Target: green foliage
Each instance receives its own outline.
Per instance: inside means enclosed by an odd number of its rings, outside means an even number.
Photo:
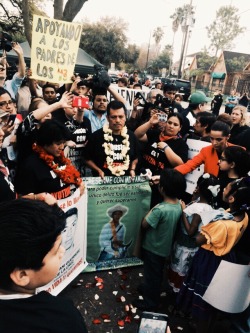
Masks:
[[[158,45],[161,41],[164,35],[164,32],[162,28],[161,27],[157,27],[153,32],[153,36],[155,40],[156,45]]]
[[[151,72],[158,74],[164,68],[169,68],[170,63],[171,51],[171,47],[170,45],[166,45],[164,49],[157,58],[151,61],[150,60],[149,67],[151,68]]]
[[[211,57],[208,52],[206,48],[205,48],[200,52],[198,53],[197,58],[197,67],[202,70],[204,71],[209,70],[209,69],[214,62],[216,61],[216,57]]]
[[[245,31],[245,27],[240,27],[239,22],[238,9],[233,6],[224,6],[219,8],[219,9],[216,13],[216,17],[212,24],[207,27],[208,36],[211,41],[211,46],[215,51],[215,55],[217,55],[218,51],[228,49],[228,50],[232,49],[234,39],[238,36]]]
[[[191,70],[190,73],[190,77],[198,76],[196,77],[198,77],[204,74],[205,72],[205,70],[203,69],[193,69],[195,70]]]
[[[122,20],[123,19],[113,17],[104,17],[99,21],[95,23],[91,23],[85,22],[83,25],[83,31],[81,40],[80,45],[85,51],[91,55],[101,63],[105,65],[105,66],[109,66],[111,62],[118,64],[121,62],[135,62],[138,56],[139,52],[135,45],[128,45],[126,48],[127,38],[125,34],[127,23]]]
[[[241,57],[235,57],[232,59],[227,59],[225,60],[226,64],[227,67],[230,72],[242,71],[245,66],[249,63],[249,57],[239,56]]]
[[[1,30],[8,32],[12,37],[14,41],[22,42],[26,40],[24,33],[23,15],[22,10],[22,0],[15,0],[9,1],[5,0],[1,2],[2,13],[0,11],[0,24]],[[43,9],[44,1],[46,0],[29,0],[29,19],[31,25],[33,13],[42,16],[47,16]]]

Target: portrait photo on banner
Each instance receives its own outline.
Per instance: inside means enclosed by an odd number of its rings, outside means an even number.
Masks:
[[[88,219],[87,242],[87,259],[89,266],[96,270],[136,265],[142,262],[133,255],[142,219],[149,210],[151,194],[151,189],[147,181],[138,183],[116,184],[109,184],[87,185],[88,189]],[[126,178],[130,179],[130,177],[113,177],[118,179]]]

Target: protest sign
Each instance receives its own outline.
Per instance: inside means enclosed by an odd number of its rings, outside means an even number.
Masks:
[[[78,276],[87,265],[86,259],[87,237],[87,190],[84,195],[80,197],[79,188],[72,196],[58,201],[58,205],[63,209],[66,215],[66,227],[62,234],[62,245],[65,249],[65,253],[57,276],[48,284],[38,289],[38,292],[45,290],[54,295],[56,295],[62,291],[72,280]]]
[[[200,176],[204,173],[204,165],[201,165],[196,169],[189,173],[185,176],[187,185],[186,192],[190,194],[193,194],[194,190],[195,190],[197,181]],[[191,139],[187,139],[187,144],[189,149],[188,152],[188,159],[191,159],[200,152],[201,149],[206,146],[211,145],[211,143],[203,141]]]
[[[90,271],[137,265],[142,263],[140,259],[133,256],[134,249],[136,245],[137,236],[140,230],[141,222],[142,218],[146,215],[150,208],[151,189],[148,182],[138,177],[132,180],[131,177],[105,177],[105,183],[99,177],[93,178],[83,178],[88,189],[88,221],[87,244],[87,256],[88,266],[85,271]],[[116,210],[121,212],[119,217],[114,215]]]
[[[122,87],[118,87],[117,85],[112,85],[112,89],[113,87],[126,101],[126,107],[129,112],[128,116],[129,116],[131,111],[133,108],[133,103],[136,93],[138,93],[138,91],[147,99],[148,92],[151,91],[148,89],[146,90],[130,89]],[[107,97],[109,101],[113,99],[109,92]]]
[[[32,43],[31,52],[31,60],[32,78],[54,83],[71,83],[71,76],[73,75],[78,51],[82,28],[81,24],[57,20],[46,17],[35,15],[33,15]]]
[[[225,312],[232,313],[238,313],[242,312],[249,306],[250,298],[249,278],[248,274],[250,273],[250,265],[242,265],[229,262],[222,260],[216,272],[203,297],[203,299],[214,307]]]

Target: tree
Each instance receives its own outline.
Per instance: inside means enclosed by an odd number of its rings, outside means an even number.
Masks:
[[[204,49],[196,55],[197,61],[197,69],[191,70],[190,73],[190,77],[195,76],[199,77],[209,70],[216,60],[216,57],[211,57],[206,47],[204,47]]]
[[[152,72],[157,74],[157,75],[161,74],[161,70],[164,68],[168,68],[170,63],[171,51],[171,45],[166,45],[164,49],[157,58],[153,60],[149,63],[149,67],[151,67],[151,70]]]
[[[242,56],[238,57],[235,57],[231,59],[226,59],[226,65],[230,72],[242,71],[246,66],[249,62],[249,56]]]
[[[83,36],[81,40],[80,45],[85,51],[91,55],[100,62],[106,66],[109,66],[111,62],[119,63],[125,60],[129,53],[126,49],[127,38],[124,32],[126,31],[127,23],[120,19],[113,17],[104,17],[99,21],[95,23],[91,23],[85,22],[83,25]]]
[[[27,41],[31,44],[32,17],[34,13],[35,14],[45,16],[50,16],[45,13],[43,6],[49,2],[53,2],[54,12],[53,18],[69,22],[72,22],[76,16],[82,8],[84,4],[87,0],[67,0],[66,3],[62,0],[55,0],[51,1],[45,0],[16,0],[6,1],[2,0],[0,4],[0,9],[2,7],[3,13],[0,12],[0,25],[3,30],[8,32],[16,36],[17,30],[21,34],[25,34]],[[10,3],[13,6],[10,9]]]
[[[217,56],[219,50],[232,49],[233,45],[233,40],[245,31],[246,27],[240,27],[239,22],[239,16],[237,15],[238,9],[233,6],[224,6],[219,8],[219,9],[216,13],[216,17],[212,24],[207,27],[208,36],[211,41],[211,46],[215,51],[215,56]]]
[[[162,28],[161,27],[157,27],[153,32],[153,36],[155,40],[156,50],[156,52],[157,56],[158,56],[160,48],[160,43],[164,35],[164,32]]]

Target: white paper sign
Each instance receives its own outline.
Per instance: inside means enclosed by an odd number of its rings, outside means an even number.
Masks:
[[[198,178],[204,173],[204,165],[202,164],[201,166],[189,173],[185,175],[187,185],[186,192],[190,194],[193,194],[194,190],[195,190]],[[200,152],[200,150],[204,147],[211,145],[211,143],[203,141],[191,139],[187,139],[187,144],[189,148],[188,155],[188,159],[191,159]]]
[[[57,275],[50,283],[37,290],[38,292],[45,290],[49,292],[53,295],[57,295],[75,278],[80,274],[87,265],[86,259],[87,239],[87,189],[85,189],[85,194],[81,196],[78,188],[73,195],[67,198],[58,201],[58,205],[63,209],[66,214],[66,227],[62,233],[62,244],[65,249],[65,253],[62,262],[61,266]]]
[[[241,265],[232,263],[222,260],[214,276],[203,297],[203,299],[214,307],[225,312],[232,313],[238,313],[242,312],[249,306],[250,300],[250,279],[249,275],[250,271],[250,265]]]

